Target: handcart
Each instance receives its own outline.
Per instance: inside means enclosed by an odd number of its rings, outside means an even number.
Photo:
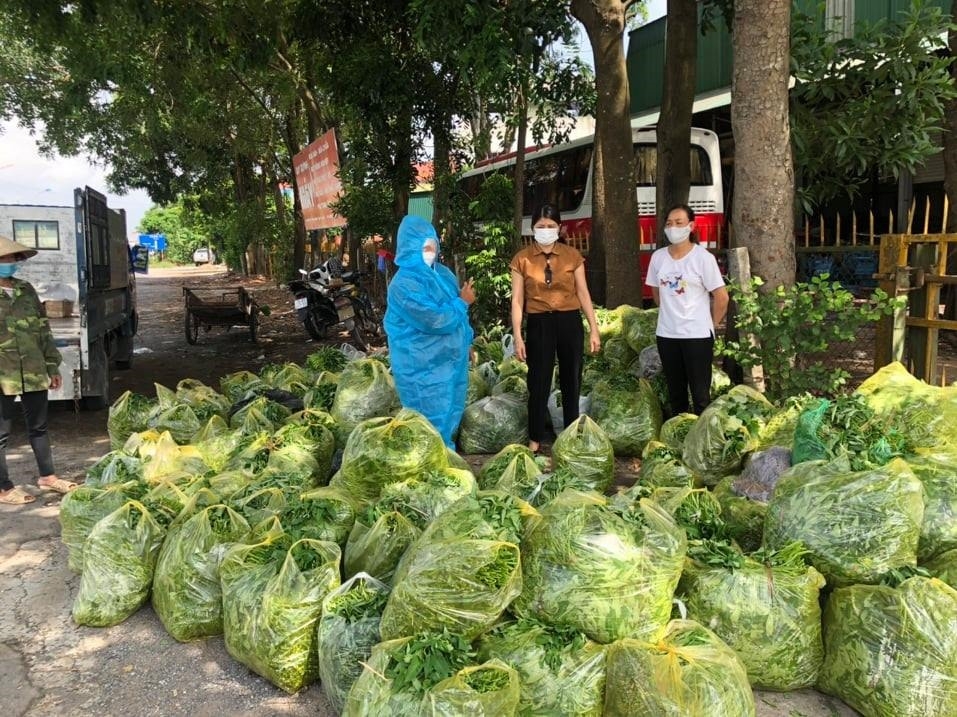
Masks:
[[[207,332],[214,326],[225,326],[227,331],[233,327],[241,326],[248,327],[250,339],[256,343],[260,308],[250,293],[241,287],[232,289],[208,289],[183,287],[185,306],[184,328],[187,342],[192,345],[197,343],[200,327]]]

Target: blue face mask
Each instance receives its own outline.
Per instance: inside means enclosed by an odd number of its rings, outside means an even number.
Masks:
[[[0,278],[10,278],[16,273],[19,268],[19,263],[12,263],[10,264],[0,264]]]

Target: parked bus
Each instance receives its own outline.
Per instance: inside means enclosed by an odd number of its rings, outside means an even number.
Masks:
[[[529,149],[526,154],[522,233],[523,237],[531,238],[531,213],[535,206],[548,202],[559,207],[569,243],[587,255],[592,226],[593,166],[593,137],[589,136],[558,145]],[[696,213],[696,229],[701,246],[713,251],[725,248],[725,216],[718,136],[709,130],[693,128],[691,132],[690,169],[691,184],[688,203]],[[633,129],[635,160],[636,195],[639,215],[636,237],[640,251],[640,264],[642,284],[652,252],[657,246],[656,190],[657,168],[656,133],[654,128]],[[515,154],[511,153],[484,161],[463,175],[461,186],[470,197],[475,198],[486,176],[496,173],[514,173]]]

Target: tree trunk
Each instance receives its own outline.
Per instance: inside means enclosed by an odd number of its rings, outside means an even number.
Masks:
[[[571,0],[570,12],[585,27],[594,56],[597,94],[594,166],[592,231],[587,265],[591,290],[595,302],[611,307],[626,303],[639,305],[643,296],[638,266],[637,226],[637,208],[634,175],[634,159],[630,122],[630,97],[623,43],[626,7],[631,3],[618,0]]]
[[[412,140],[412,107],[402,107],[396,118],[396,129],[392,137],[394,145],[393,188],[393,211],[394,227],[397,228],[408,211],[410,189],[414,182],[412,162],[413,157]]]
[[[525,148],[527,137],[528,115],[527,89],[523,87],[520,89],[519,106],[519,112],[516,141],[516,154],[513,175],[514,188],[513,209],[513,234],[512,238],[513,250],[517,250],[521,246],[524,190],[525,180]]]
[[[443,227],[448,210],[451,167],[451,142],[449,134],[451,119],[443,118],[433,129],[434,144],[433,159],[433,211],[432,222],[440,236],[444,239],[443,232]]]
[[[660,117],[657,126],[656,203],[658,246],[667,244],[663,231],[668,209],[676,204],[687,203],[690,189],[690,135],[695,88],[697,38],[698,34],[698,13],[696,0],[668,0],[662,102]]]
[[[796,267],[794,240],[794,177],[789,131],[788,101],[790,0],[735,0],[733,39],[734,62],[731,111],[735,148],[735,194],[733,217],[735,246],[748,247],[753,274],[765,280],[764,291],[794,284]]]
[[[292,277],[297,269],[303,267],[305,262],[305,247],[307,235],[299,195],[298,183],[292,163],[292,159],[301,149],[296,131],[297,119],[291,111],[286,115],[285,130],[285,141],[287,149],[289,166],[289,173],[293,190],[294,203],[293,212],[293,228],[294,232],[292,264],[290,271],[290,276],[275,278],[284,280]]]

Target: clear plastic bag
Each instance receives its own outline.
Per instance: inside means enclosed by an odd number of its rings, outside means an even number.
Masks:
[[[341,713],[350,689],[363,671],[363,665],[368,662],[374,646],[380,642],[379,627],[382,612],[390,590],[386,584],[365,573],[359,573],[334,590],[325,598],[317,631],[317,649],[319,674],[324,694],[329,699],[337,713]]]
[[[619,641],[609,646],[607,653],[607,682],[604,715],[610,717],[752,717],[756,714],[754,698],[744,666],[734,652],[713,632],[691,620],[674,620],[647,642],[629,639]]]
[[[106,627],[118,624],[136,612],[147,600],[152,582],[156,560],[166,533],[165,527],[153,517],[145,505],[138,501],[129,501],[96,523],[84,545],[83,569],[78,592],[73,604],[73,619],[78,625]]]
[[[278,533],[254,545],[236,545],[227,552],[220,569],[223,593],[223,621],[226,649],[232,657],[289,693],[295,693],[319,677],[316,656],[316,627],[325,597],[340,584],[340,550],[334,543],[301,539],[291,544],[287,536]]]
[[[527,403],[509,393],[481,399],[465,409],[459,430],[458,441],[460,450],[466,454],[494,454],[513,443],[526,443],[528,438],[527,427]]]
[[[896,459],[882,467],[858,472],[849,471],[846,463],[813,461],[797,464],[780,478],[766,512],[764,542],[769,548],[778,549],[793,541],[802,541],[809,551],[809,560],[833,586],[877,582],[883,574],[895,568],[916,565],[918,543],[924,510],[922,485],[908,465],[902,459]]]
[[[179,641],[185,641],[222,634],[222,594],[219,567],[226,550],[234,543],[243,541],[250,534],[250,526],[243,517],[225,505],[216,505],[204,509],[184,522],[172,526],[165,539],[157,560],[152,593],[153,608],[169,634]]]
[[[836,696],[868,717],[949,717],[957,713],[957,591],[937,579],[912,577],[895,588],[884,585],[857,585],[835,590],[828,599],[823,618],[825,659],[818,689]]]
[[[553,463],[556,470],[565,469],[599,492],[605,492],[614,482],[615,458],[612,443],[598,424],[587,416],[581,416],[567,428],[556,438],[552,450]]]
[[[380,632],[383,639],[388,640],[412,635],[419,632],[448,630],[472,640],[490,628],[501,616],[522,589],[522,570],[518,546],[512,543],[497,541],[455,538],[447,540],[426,542],[420,539],[409,559],[403,561],[395,576],[392,592],[382,616]]]
[[[680,591],[689,618],[709,627],[735,651],[746,667],[751,685],[759,689],[786,691],[815,686],[824,659],[821,632],[820,592],[826,581],[813,567],[768,565],[745,557],[744,565],[734,569],[705,565],[695,562],[687,566],[681,580]]]
[[[663,508],[645,498],[630,508],[635,512],[619,511],[603,496],[566,491],[542,508],[541,518],[522,543],[524,587],[511,611],[521,617],[529,617],[559,627],[581,631],[597,642],[606,643],[626,637],[649,636],[666,623],[670,615],[673,595],[684,563],[687,545],[684,531]]]

